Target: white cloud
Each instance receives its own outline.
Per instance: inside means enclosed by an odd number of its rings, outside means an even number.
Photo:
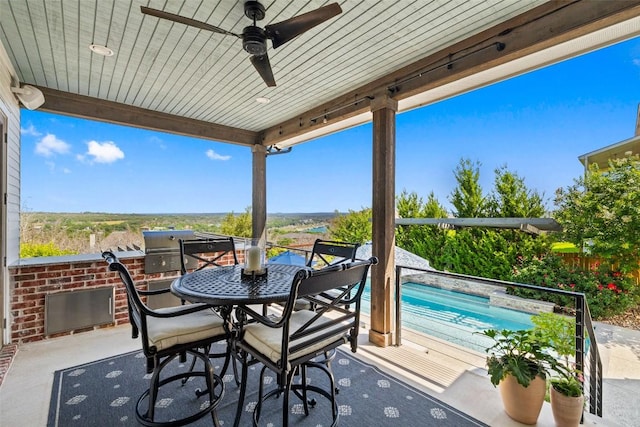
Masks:
[[[633,64],[640,67],[640,58],[636,59],[633,59]]]
[[[27,128],[21,127],[21,134],[24,135],[37,136],[41,136],[42,134],[41,132],[37,131],[32,123],[31,122]]]
[[[148,138],[148,141],[153,144],[157,145],[160,149],[165,150],[167,147],[162,139],[156,136],[152,136]]]
[[[57,166],[55,162],[50,160],[46,160],[45,163],[46,166],[52,174],[60,173],[67,174],[71,174],[72,172],[69,168],[65,167],[61,167]]]
[[[217,153],[214,150],[210,149],[206,151],[206,155],[209,159],[225,161],[230,159],[232,157],[229,155],[221,155]]]
[[[71,145],[59,139],[53,134],[48,134],[40,140],[36,145],[35,152],[40,155],[47,157],[49,157],[55,154],[65,154],[69,152]]]
[[[93,162],[102,163],[112,163],[125,157],[123,152],[113,141],[98,142],[93,140],[87,143],[88,147],[87,156],[91,156]],[[79,159],[84,159],[84,156],[78,156]]]

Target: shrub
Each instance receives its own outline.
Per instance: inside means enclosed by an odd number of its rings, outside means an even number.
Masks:
[[[337,211],[335,217],[332,221],[329,230],[330,237],[334,240],[338,241],[364,244],[364,243],[372,240],[372,224],[370,220],[372,216],[372,208],[364,208],[359,211],[349,210],[347,214],[339,214]]]
[[[527,259],[522,259],[512,274],[512,281],[544,287],[584,293],[586,297],[593,319],[600,319],[624,312],[639,301],[638,289],[630,278],[617,271],[611,271],[602,269],[586,270],[566,265],[558,255],[549,254],[544,256]],[[509,293],[528,298],[533,298],[552,302],[570,309],[574,307],[573,298],[531,290],[517,289],[509,289]]]
[[[76,254],[76,251],[68,250],[64,250],[59,248],[52,242],[44,244],[40,243],[22,243],[20,247],[20,257],[23,258],[38,257],[42,257],[64,255],[69,255]]]
[[[640,256],[640,185],[640,157],[636,156],[610,160],[607,169],[601,171],[595,163],[591,165],[587,174],[575,180],[574,185],[557,191],[555,201],[558,208],[554,215],[563,228],[566,238],[584,251],[596,256],[617,267],[621,272],[630,273],[638,269]]]

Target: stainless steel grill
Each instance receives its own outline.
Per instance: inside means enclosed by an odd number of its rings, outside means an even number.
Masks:
[[[145,244],[145,274],[158,273],[181,270],[179,239],[192,239],[196,237],[192,230],[163,230],[161,231],[143,231],[143,235]]]

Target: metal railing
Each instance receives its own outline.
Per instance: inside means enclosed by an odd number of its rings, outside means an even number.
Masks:
[[[585,379],[583,389],[589,412],[602,418],[602,363],[597,344],[589,308],[584,294],[574,292],[531,285],[453,273],[396,265],[395,299],[395,345],[399,346],[402,342],[402,270],[407,269],[420,272],[422,277],[431,275],[459,280],[471,280],[476,283],[504,288],[509,287],[526,289],[560,295],[573,298],[575,302],[575,357],[576,369],[582,372]]]

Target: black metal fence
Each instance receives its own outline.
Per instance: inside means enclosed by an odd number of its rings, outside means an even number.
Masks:
[[[396,270],[395,303],[395,345],[401,345],[402,341],[402,271],[407,269],[420,272],[423,277],[430,275],[460,280],[468,279],[474,282],[504,288],[508,287],[521,288],[565,296],[575,299],[575,355],[576,369],[582,372],[584,377],[583,389],[589,412],[598,416],[602,417],[602,364],[597,344],[589,308],[584,294],[573,292],[518,283],[445,272],[397,265]]]

